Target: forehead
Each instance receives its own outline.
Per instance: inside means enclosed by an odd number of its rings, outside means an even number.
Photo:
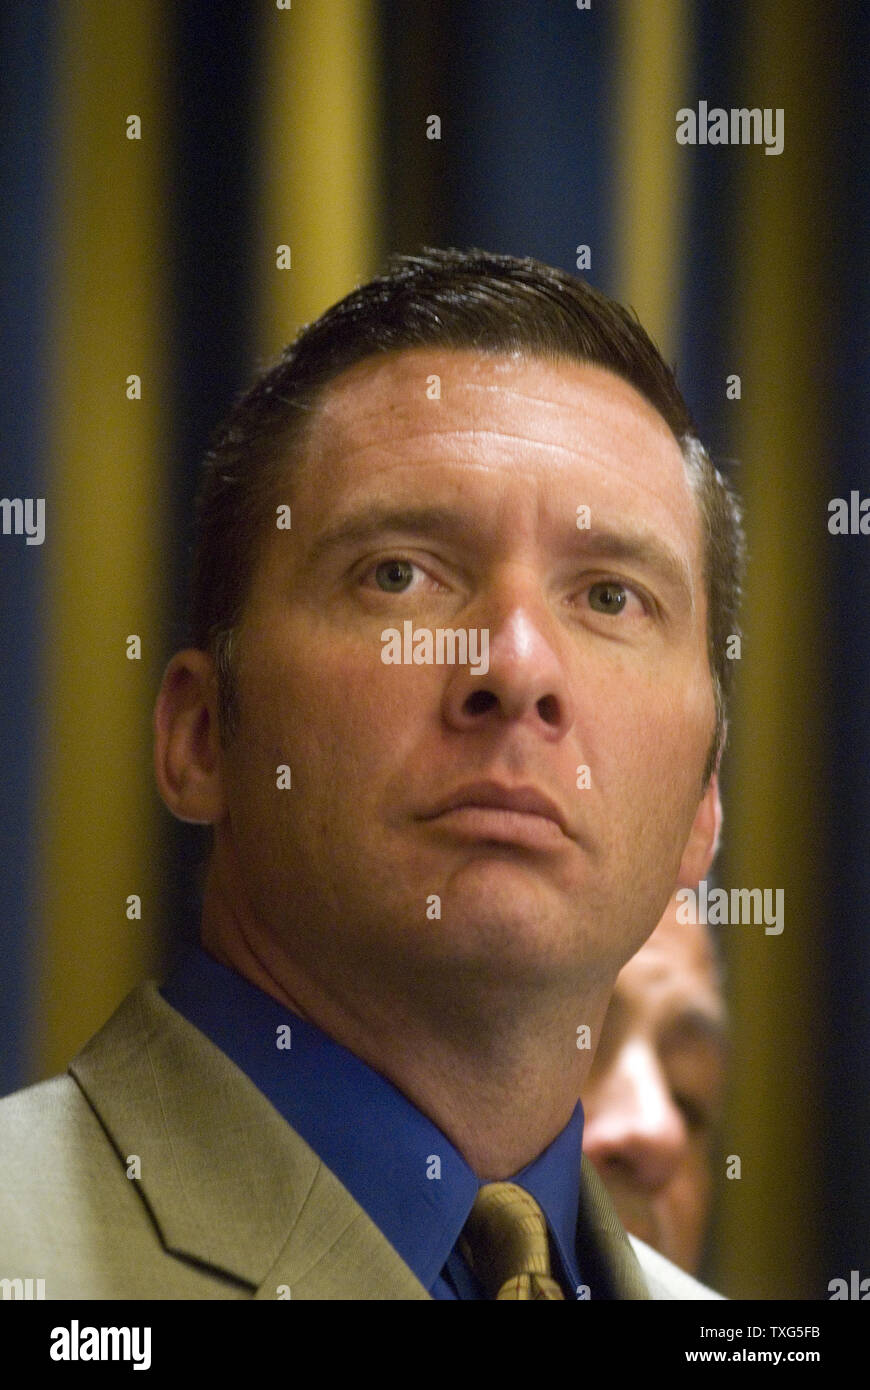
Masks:
[[[321,510],[385,482],[407,490],[417,481],[421,495],[451,469],[463,468],[469,483],[490,487],[525,480],[555,490],[561,506],[565,489],[591,488],[600,508],[636,500],[650,523],[685,533],[690,551],[700,549],[700,521],[679,445],[662,416],[632,386],[608,370],[583,363],[442,349],[415,349],[364,359],[327,386],[309,428],[304,458],[294,481],[294,491]]]
[[[624,967],[618,978],[615,992],[629,1006],[651,1014],[671,1008],[676,1004],[693,1000],[720,1000],[714,953],[706,923],[679,923],[670,910],[640,950]]]

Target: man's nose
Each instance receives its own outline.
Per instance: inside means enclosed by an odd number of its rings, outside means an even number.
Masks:
[[[486,633],[488,669],[477,674],[471,665],[457,669],[446,690],[444,712],[449,722],[456,728],[467,729],[501,721],[523,721],[556,743],[573,726],[574,710],[559,625],[543,595],[530,583],[517,582],[474,605],[473,623],[479,633]]]
[[[686,1121],[672,1094],[665,1074],[652,1046],[644,1042],[637,1041],[624,1045],[584,1105],[585,1120],[583,1150],[605,1178],[611,1173],[647,1192],[655,1192],[670,1180],[686,1153],[689,1139]]]

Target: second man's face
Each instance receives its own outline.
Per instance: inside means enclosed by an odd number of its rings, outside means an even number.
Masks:
[[[714,729],[700,522],[677,443],[658,413],[626,383],[598,367],[444,351],[414,351],[365,361],[332,384],[315,419],[304,460],[275,501],[292,505],[292,529],[274,529],[265,542],[236,645],[240,725],[222,765],[228,816],[219,829],[218,853],[232,855],[249,907],[267,934],[327,980],[373,969],[400,980],[477,978],[483,986],[522,981],[609,982],[654,927],[676,882],[701,793],[700,780]],[[437,632],[464,632],[478,666],[447,663]],[[688,882],[707,867],[682,864]],[[278,786],[281,766],[290,767],[290,786]]]
[[[679,923],[674,899],[650,938],[619,974],[584,1091],[584,1149],[606,1183],[623,1226],[691,1273],[697,1273],[709,1212],[712,1181],[712,1142],[720,1120],[727,1054],[725,1009],[706,923]]]

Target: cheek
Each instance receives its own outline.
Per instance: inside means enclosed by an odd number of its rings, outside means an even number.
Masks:
[[[632,791],[674,806],[691,806],[692,817],[697,807],[701,776],[714,728],[713,696],[692,672],[680,685],[674,683],[673,673],[656,670],[640,682],[629,669],[594,690],[582,686],[577,705],[578,740],[601,770],[601,787]]]
[[[380,659],[380,645],[335,642],[334,634],[320,642],[309,633],[287,632],[278,644],[273,637],[271,654],[262,643],[255,678],[247,680],[242,696],[242,721],[248,735],[248,748],[260,764],[292,760],[294,776],[320,799],[327,790],[324,778],[339,787],[374,780],[389,755],[416,742],[419,726],[437,702],[430,669],[385,665]]]
[[[700,1234],[705,1224],[711,1191],[711,1174],[706,1148],[702,1140],[692,1137],[688,1154],[682,1167],[679,1180],[675,1185],[672,1193],[675,1211],[686,1231],[696,1236]]]

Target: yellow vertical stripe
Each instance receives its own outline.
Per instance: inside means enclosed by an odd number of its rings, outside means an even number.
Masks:
[[[258,297],[258,349],[266,358],[276,354],[308,322],[374,272],[380,254],[376,190],[377,114],[373,0],[307,0],[283,12],[274,7],[263,23],[262,112],[262,146],[258,216],[260,236],[256,282]],[[276,247],[290,246],[291,269],[276,269]]]
[[[636,310],[641,321],[668,360],[673,361],[676,349],[688,162],[675,137],[675,111],[685,103],[691,46],[690,5],[684,0],[622,0],[616,8],[617,47],[612,107],[616,122],[616,189],[614,230],[617,298]]]
[[[163,308],[160,289],[164,260],[160,178],[162,97],[160,92],[162,7],[158,0],[89,0],[81,5],[58,7],[54,124],[57,183],[53,235],[47,249],[53,277],[49,476],[46,507],[45,721],[42,747],[39,976],[41,993],[34,1050],[41,1075],[56,1070],[107,1015],[151,960],[151,944],[159,919],[153,835],[158,803],[151,766],[151,715],[160,643],[163,532],[160,526]],[[128,920],[125,900],[134,893],[142,899],[142,921]],[[143,660],[127,660],[126,639],[135,633],[142,640]],[[125,382],[131,373],[141,377],[142,400],[128,400]],[[141,117],[142,140],[126,139],[127,115]]]
[[[779,938],[747,926],[728,929],[737,1060],[731,1143],[743,1162],[741,1179],[727,1183],[718,1249],[726,1290],[742,1297],[826,1297],[812,1276],[819,1205],[816,1143],[825,1137],[812,1099],[826,1033],[836,1022],[819,1016],[819,935],[825,912],[819,876],[823,871],[823,787],[825,637],[821,607],[827,512],[821,459],[823,383],[818,379],[817,346],[825,331],[812,207],[824,193],[826,99],[817,54],[825,49],[824,17],[786,0],[762,0],[749,8],[741,104],[784,109],[784,152],[770,157],[757,145],[740,150],[739,252],[733,273],[739,314],[733,370],[743,377],[737,445],[750,551],[743,657],[729,754],[731,792],[726,809],[727,876],[735,886],[784,888],[785,926]]]

